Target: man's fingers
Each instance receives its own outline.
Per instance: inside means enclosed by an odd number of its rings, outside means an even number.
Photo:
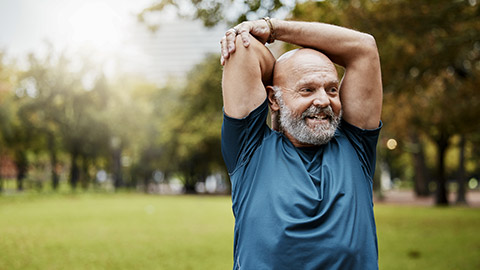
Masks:
[[[247,22],[243,22],[241,23],[235,27],[233,28],[236,29],[237,35],[239,35],[241,36],[244,47],[248,47],[250,43],[250,39],[249,34],[252,28],[251,23]]]
[[[222,58],[221,60],[222,66],[225,62],[227,58],[228,59],[231,53],[235,52],[235,39],[237,32],[235,31],[237,30],[232,28],[232,29],[227,30],[225,34],[222,38],[220,42],[221,46],[221,54]]]
[[[226,32],[226,44],[228,51],[229,54],[234,52],[235,50],[235,40],[237,33],[237,32],[234,28],[230,29]]]
[[[249,32],[247,31],[243,31],[240,33],[244,47],[248,47],[250,44],[250,39]]]
[[[221,40],[221,53],[223,58],[226,59],[230,56],[229,55],[227,48],[227,45],[226,36],[224,36]]]
[[[221,64],[224,65],[226,60],[229,58],[230,54],[234,53],[236,49],[235,44],[236,36],[240,34],[244,46],[247,47],[250,45],[250,38],[249,34],[251,30],[251,25],[244,22],[226,31],[220,42],[221,44]]]

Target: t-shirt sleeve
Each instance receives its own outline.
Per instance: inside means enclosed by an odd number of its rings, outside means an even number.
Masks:
[[[368,175],[372,178],[375,171],[376,155],[376,148],[380,131],[383,125],[384,124],[380,121],[378,128],[374,129],[362,129],[355,126],[343,120],[342,120],[340,128],[345,134],[353,146]]]
[[[263,103],[244,118],[240,119],[233,118],[228,116],[224,113],[224,116],[222,128],[222,140],[221,144],[222,148],[222,154],[229,174],[233,174],[237,168],[243,165],[250,157],[261,142],[265,132],[269,129],[266,123],[266,118],[268,114],[268,102],[267,98]]]

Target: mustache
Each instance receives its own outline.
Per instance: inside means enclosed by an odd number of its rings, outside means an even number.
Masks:
[[[335,116],[333,110],[329,104],[328,106],[323,108],[312,105],[302,113],[302,119],[304,119],[307,117],[316,115],[320,114],[324,114],[328,116],[329,118],[333,119]]]

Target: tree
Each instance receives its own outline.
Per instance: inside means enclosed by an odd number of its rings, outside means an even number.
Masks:
[[[51,47],[45,57],[39,57],[33,54],[29,55],[29,67],[20,76],[20,88],[27,93],[31,93],[28,98],[29,102],[23,105],[20,111],[24,117],[24,125],[30,127],[30,131],[36,131],[36,138],[42,139],[43,147],[49,154],[51,164],[52,186],[55,190],[60,182],[56,171],[59,150],[66,150],[70,155],[70,184],[74,190],[79,182],[86,188],[88,175],[88,162],[104,153],[106,142],[109,135],[102,122],[101,114],[106,97],[101,86],[102,78],[101,74],[93,68],[94,66],[87,57],[76,59],[77,63],[73,65],[73,60],[64,53],[56,55]],[[85,81],[93,72],[98,72],[93,81],[88,83],[92,86],[86,85]],[[83,178],[81,178],[81,167],[83,167]]]
[[[38,149],[41,140],[36,135],[36,131],[29,123],[27,114],[25,114],[25,108],[29,106],[36,94],[36,88],[32,81],[22,81],[18,84],[18,71],[13,68],[13,66],[4,69],[2,65],[1,73],[2,95],[1,99],[2,105],[1,113],[2,119],[0,126],[1,133],[1,137],[6,147],[6,152],[10,153],[16,166],[17,172],[17,189],[21,192],[24,188],[24,180],[27,175],[29,163],[28,153],[34,149]],[[3,65],[3,54],[0,61]]]
[[[479,131],[479,123],[474,118],[479,114],[478,107],[480,96],[475,93],[475,83],[478,83],[479,67],[478,68],[480,25],[475,21],[480,11],[478,5],[473,5],[466,1],[399,1],[354,1],[308,2],[298,5],[293,14],[294,19],[325,20],[370,33],[376,37],[380,52],[385,86],[385,108],[395,113],[391,115],[384,114],[384,120],[394,122],[396,127],[391,133],[402,133],[406,130],[411,130],[424,135],[434,142],[437,149],[436,204],[443,205],[448,203],[446,183],[445,155],[454,134],[469,134]]]
[[[115,187],[132,186],[138,184],[136,179],[142,179],[146,188],[151,178],[152,174],[158,167],[156,160],[159,158],[159,147],[156,139],[161,132],[158,128],[159,123],[163,120],[163,113],[159,112],[159,108],[171,103],[154,84],[145,82],[143,79],[125,75],[116,79],[116,82],[109,86],[109,98],[106,104],[106,110],[105,114],[108,119],[105,123],[108,128],[111,132],[110,145],[111,164]],[[122,157],[128,157],[132,162],[130,170],[130,174],[125,174],[123,168],[125,164],[122,161]],[[130,176],[130,182],[125,178]]]
[[[457,134],[467,135],[480,131],[479,122],[475,119],[479,112],[480,96],[474,91],[479,79],[480,27],[478,23],[479,5],[474,1],[459,1],[443,0],[435,1],[397,0],[393,1],[381,0],[338,0],[334,1],[293,1],[296,7],[292,10],[291,18],[296,20],[319,21],[341,25],[373,34],[378,42],[382,63],[385,98],[385,112],[383,118],[389,125],[385,127],[384,133],[400,136],[406,142],[410,141],[413,135],[415,144],[422,145],[423,138],[427,138],[435,144],[437,150],[436,173],[436,204],[443,205],[448,203],[447,198],[445,156],[451,140]],[[174,6],[181,15],[196,19],[202,19],[207,26],[226,20],[230,25],[234,21],[240,21],[246,18],[253,19],[273,14],[282,8],[290,8],[281,1],[246,1],[234,19],[227,19],[227,10],[238,2],[207,1],[160,1],[144,11],[141,15],[163,10],[168,6]],[[418,171],[425,171],[421,152],[413,152],[415,163]],[[191,4],[196,8],[194,14],[183,14],[180,7],[185,4]]]
[[[218,56],[212,54],[199,64],[189,73],[186,85],[182,89],[176,104],[161,126],[162,134],[160,138],[163,152],[163,166],[173,168],[182,178],[187,192],[194,192],[196,182],[204,181],[207,176],[213,172],[224,170],[220,147],[220,132],[222,120],[222,112],[221,77],[222,71]]]
[[[139,21],[149,24],[150,29],[154,30],[158,28],[158,24],[152,23],[152,14],[164,12],[166,10],[173,8],[180,17],[195,20],[199,19],[203,22],[205,26],[210,27],[225,22],[230,25],[239,23],[248,19],[265,17],[266,16],[274,16],[277,14],[284,13],[292,8],[296,1],[266,0],[249,0],[245,1],[235,0],[228,1],[208,0],[158,0],[153,4],[142,11],[138,16]]]
[[[8,130],[9,133],[12,110],[11,106],[9,106],[9,102],[11,98],[11,94],[13,91],[13,84],[12,79],[15,72],[12,67],[5,63],[4,58],[4,53],[0,51],[0,155],[4,155],[4,149],[6,145],[5,140],[5,134]],[[0,175],[0,193],[3,189],[3,175]]]

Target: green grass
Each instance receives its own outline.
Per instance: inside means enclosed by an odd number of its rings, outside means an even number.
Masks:
[[[480,209],[455,207],[447,208],[417,207],[406,207],[377,205],[375,209],[379,244],[379,261],[381,269],[396,270],[422,269],[475,270],[480,269]]]
[[[28,195],[0,196],[0,269],[194,269],[232,269],[233,221],[230,197],[186,196],[152,196],[137,194],[80,194],[76,195]],[[391,206],[376,204],[376,211],[379,242],[380,268],[384,270],[395,269],[480,269],[480,209],[456,208],[436,208]]]
[[[120,195],[85,195],[44,197],[40,196],[19,198],[0,198],[0,269],[230,269],[232,264],[233,218],[231,212],[231,203],[227,197],[182,196],[177,197],[169,196],[165,197],[127,194]]]

